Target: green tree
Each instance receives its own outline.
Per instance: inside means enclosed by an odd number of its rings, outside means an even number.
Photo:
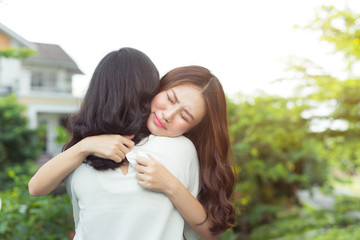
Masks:
[[[27,119],[24,115],[25,107],[17,103],[15,95],[10,95],[6,97],[0,98],[0,164],[5,163],[19,163],[28,160],[33,160],[37,158],[41,151],[42,144],[40,140],[39,130],[33,130],[29,128]]]
[[[283,98],[275,96],[262,95],[252,98],[242,98],[236,103],[229,99],[228,103],[230,130],[234,155],[237,167],[238,181],[235,192],[235,202],[240,212],[238,229],[244,233],[261,223],[270,223],[274,218],[276,212],[296,203],[295,194],[297,189],[306,187],[316,183],[321,184],[326,178],[327,163],[324,159],[323,146],[316,138],[309,135],[310,121],[302,117],[302,113],[310,107],[298,98]]]
[[[27,119],[24,115],[25,107],[17,103],[15,95],[8,95],[10,96],[0,98],[0,169],[2,169],[0,176],[0,180],[1,184],[0,189],[6,189],[11,181],[12,183],[11,177],[16,174],[28,173],[32,170],[25,163],[29,161],[37,159],[42,150],[43,144],[42,136],[44,132],[42,128],[32,129],[29,128]]]
[[[35,51],[31,49],[25,48],[7,48],[5,49],[1,49],[0,52],[0,57],[10,58],[25,59],[29,57],[35,53]]]
[[[354,69],[358,66],[360,59],[360,15],[356,14],[349,10],[339,10],[331,6],[325,6],[316,14],[316,18],[308,25],[302,28],[322,32],[321,39],[322,40],[332,45],[335,53],[342,54],[346,63],[346,68],[344,72],[347,77],[346,79],[341,79],[328,73],[325,69],[308,60],[301,59],[289,62],[289,70],[294,71],[300,79],[298,94],[300,96],[312,106],[313,110],[310,117],[312,121],[322,122],[324,126],[328,126],[324,130],[313,134],[325,142],[328,152],[328,158],[339,167],[348,172],[353,173],[358,172],[360,168],[360,149],[358,144],[360,139],[360,76],[354,74]],[[329,113],[325,115],[321,115],[316,113],[320,106],[327,106]]]
[[[289,70],[295,73],[293,80],[297,80],[299,84],[293,97],[289,98],[262,95],[252,98],[240,96],[238,101],[229,101],[229,120],[235,160],[237,164],[238,180],[234,196],[234,200],[240,211],[239,221],[234,230],[247,233],[260,224],[273,222],[281,209],[290,208],[296,204],[295,189],[310,186],[315,183],[322,185],[329,176],[330,167],[341,167],[349,173],[357,173],[360,166],[360,152],[359,148],[360,128],[360,79],[353,71],[360,58],[360,16],[348,10],[344,11],[338,10],[333,7],[323,7],[316,15],[315,20],[303,28],[322,32],[321,39],[333,45],[334,53],[343,54],[346,65],[347,79],[341,79],[328,73],[324,68],[307,59],[291,58],[289,62]],[[316,125],[320,125],[322,129],[316,129]],[[248,239],[245,233],[242,239]]]
[[[0,172],[0,180],[1,184],[0,189],[7,189],[11,184],[9,186],[9,180],[11,183],[11,178],[17,173],[28,173],[33,169],[25,164],[29,160],[35,160],[41,152],[42,146],[43,145],[41,137],[44,131],[39,128],[35,130],[31,130],[28,125],[28,120],[24,115],[25,111],[25,107],[17,103],[15,95],[9,95],[5,97],[0,97],[0,167],[3,171]],[[0,58],[9,58],[26,59],[35,53],[34,50],[26,48],[10,48],[12,47],[0,50]]]
[[[320,31],[321,35],[320,39],[333,45],[334,51],[338,53],[340,52],[344,54],[345,60],[348,64],[348,70],[351,70],[352,65],[356,62],[360,60],[360,27],[359,23],[360,15],[350,10],[351,9],[341,10],[337,9],[333,6],[323,6],[316,14],[315,19],[311,23],[304,27],[306,29],[310,29],[313,31]]]
[[[34,240],[43,239],[51,240],[70,239],[69,235],[73,230],[73,225],[72,212],[70,200],[67,195],[62,195],[54,196],[50,195],[39,197],[32,197],[28,194],[27,185],[30,177],[24,176],[13,176],[13,186],[5,191],[0,192],[0,198],[2,201],[0,215],[0,239]]]

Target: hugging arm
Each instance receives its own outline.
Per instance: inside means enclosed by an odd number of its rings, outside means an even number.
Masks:
[[[29,193],[33,196],[40,196],[48,194],[61,184],[61,182],[85,160],[88,155],[93,155],[107,159],[111,159],[117,162],[121,162],[127,152],[133,147],[134,143],[126,137],[123,137],[119,135],[100,135],[98,136],[93,136],[85,138],[74,145],[65,151],[54,157],[42,166],[39,169],[31,179],[28,184]]]
[[[139,164],[134,167],[139,172],[137,175],[139,185],[147,189],[165,193],[167,196],[178,210],[185,220],[196,233],[205,240],[218,239],[221,234],[214,234],[208,229],[213,226],[210,219],[206,217],[206,212],[203,206],[175,176],[165,167],[150,155],[148,155],[148,158],[142,157],[137,157],[137,163]]]

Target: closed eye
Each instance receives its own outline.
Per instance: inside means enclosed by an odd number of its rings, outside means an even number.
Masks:
[[[190,122],[188,118],[186,118],[182,113],[181,116],[186,122]]]
[[[168,93],[167,96],[168,100],[172,103],[175,103],[174,100],[171,99]]]

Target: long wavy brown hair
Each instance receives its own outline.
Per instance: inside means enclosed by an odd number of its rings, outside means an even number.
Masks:
[[[228,131],[227,120],[226,100],[224,92],[220,82],[208,69],[198,66],[186,66],[174,69],[164,75],[160,82],[160,91],[164,91],[173,87],[186,84],[195,86],[200,89],[204,98],[206,105],[206,114],[201,123],[200,123],[184,135],[193,141],[197,151],[200,167],[200,190],[198,195],[198,199],[206,210],[207,216],[213,222],[213,226],[209,229],[214,233],[220,233],[233,226],[236,218],[236,211],[231,199],[236,180],[232,168],[235,164],[230,159],[229,155],[231,148]]]

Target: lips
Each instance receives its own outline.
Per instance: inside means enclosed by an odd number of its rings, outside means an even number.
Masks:
[[[166,129],[166,127],[162,122],[157,116],[154,112],[154,121],[155,125],[157,125],[159,127]]]

